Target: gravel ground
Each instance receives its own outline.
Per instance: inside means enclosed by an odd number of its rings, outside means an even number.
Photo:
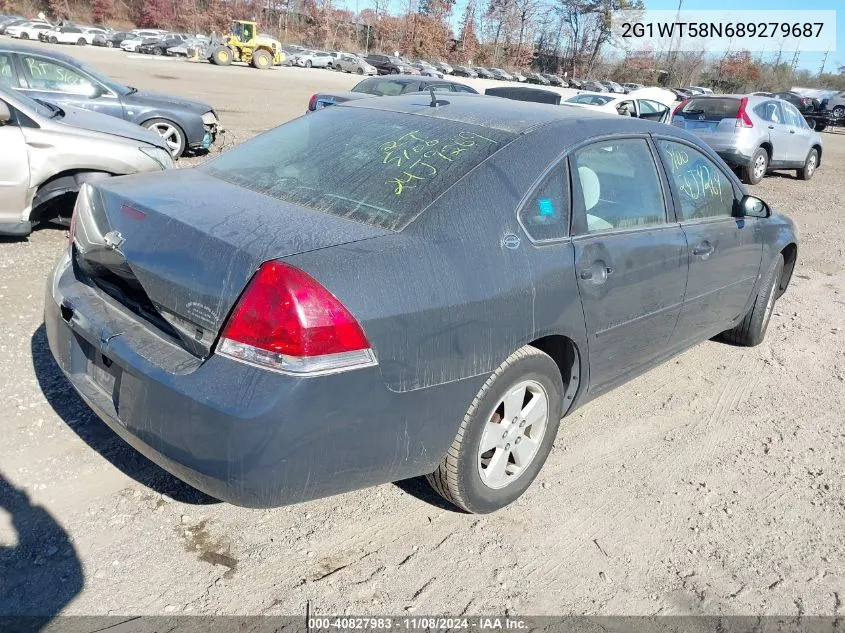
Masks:
[[[421,481],[411,480],[274,510],[246,510],[206,499],[127,447],[87,409],[59,373],[47,349],[42,323],[44,278],[66,241],[64,230],[43,228],[24,241],[0,241],[0,311],[6,324],[0,338],[0,556],[0,613],[133,614],[302,614],[308,599],[316,613],[397,614],[429,613],[604,614],[839,614],[845,591],[845,493],[843,489],[845,385],[843,165],[845,134],[826,133],[824,163],[810,184],[788,175],[772,175],[752,190],[797,221],[802,235],[799,262],[789,292],[779,301],[765,344],[746,350],[709,341],[590,404],[565,420],[546,466],[526,495],[508,509],[483,517],[460,514],[441,504]],[[74,48],[70,51],[132,85],[203,98],[215,105],[234,142],[300,114],[312,91],[349,88],[359,78],[320,70],[280,69],[269,72],[128,57],[117,51]]]

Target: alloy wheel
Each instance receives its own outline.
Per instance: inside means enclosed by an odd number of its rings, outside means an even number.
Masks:
[[[755,179],[760,179],[765,175],[766,160],[765,156],[761,153],[756,157],[754,165],[754,175]]]
[[[148,128],[161,136],[172,153],[175,157],[182,147],[182,136],[181,131],[171,124],[163,121],[152,123]]]
[[[520,477],[533,461],[541,444],[548,424],[549,408],[549,397],[541,384],[533,380],[524,380],[510,388],[491,414],[482,434],[478,452],[478,471],[482,481],[488,487],[494,489],[504,488]]]

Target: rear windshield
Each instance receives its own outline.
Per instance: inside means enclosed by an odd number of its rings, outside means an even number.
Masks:
[[[709,97],[705,98],[691,98],[679,112],[686,118],[693,116],[699,117],[704,116],[705,119],[712,120],[720,120],[726,118],[736,118],[740,103],[739,99],[730,97]]]
[[[374,78],[364,80],[351,89],[352,92],[371,94],[379,96],[395,96],[401,94],[406,84],[403,82],[397,82],[387,78],[374,77]]]
[[[517,135],[499,130],[431,117],[357,108],[335,106],[291,121],[234,148],[199,169],[225,181],[291,203],[394,231],[402,230],[442,193],[485,159],[509,143]]]
[[[617,97],[612,96],[581,94],[582,95],[577,95],[566,100],[569,103],[602,106],[612,101]]]

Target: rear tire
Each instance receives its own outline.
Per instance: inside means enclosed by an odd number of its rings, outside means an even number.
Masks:
[[[58,42],[57,38],[55,36],[51,36],[48,41],[52,44],[57,44]]]
[[[837,106],[833,108],[832,112],[833,116],[838,118],[841,117],[845,116],[845,106]]]
[[[114,47],[114,43],[110,40],[107,40],[105,45],[106,45],[107,48],[112,48]]]
[[[778,254],[760,284],[760,290],[751,308],[740,323],[735,327],[722,333],[721,338],[726,342],[736,345],[750,347],[758,345],[763,341],[772,315],[784,268],[784,260],[782,254]]]
[[[311,68],[313,64],[312,64],[311,60],[306,60],[305,65],[306,68]]]
[[[26,40],[30,39],[28,34],[24,32],[20,34],[19,39]]]
[[[83,38],[79,38],[76,44],[79,46],[85,46],[87,43],[85,39]]]
[[[364,73],[363,69],[362,68],[358,68],[356,72],[357,72],[358,75],[363,75]]]
[[[526,346],[513,353],[487,380],[471,404],[446,455],[436,471],[427,476],[430,485],[443,497],[465,511],[475,513],[489,513],[510,504],[525,492],[541,469],[554,443],[563,409],[563,386],[559,368],[552,358],[537,348]],[[521,442],[523,449],[515,449]]]
[[[748,166],[744,167],[742,171],[742,178],[745,183],[755,185],[761,182],[766,173],[768,168],[769,156],[765,148],[761,147],[756,150],[751,159]]]
[[[797,170],[797,175],[800,180],[810,180],[814,174],[816,170],[818,162],[818,151],[814,148],[810,150],[810,151],[805,161],[803,168]]]
[[[273,58],[266,50],[256,50],[253,55],[252,66],[258,69],[269,69],[273,64]]]

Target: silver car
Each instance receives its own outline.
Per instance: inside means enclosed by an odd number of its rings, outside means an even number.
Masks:
[[[57,106],[38,102],[0,86],[0,183],[0,236],[27,236],[38,222],[56,218],[68,218],[81,183],[113,176],[163,170],[173,166],[173,159],[162,138],[153,132],[134,124],[106,115],[70,107],[63,109]]]
[[[715,150],[726,163],[740,170],[744,181],[749,184],[758,184],[769,170],[782,169],[796,169],[800,179],[809,180],[821,164],[823,145],[820,135],[810,129],[804,118],[793,105],[781,99],[751,95],[723,95],[715,96],[701,95],[684,100],[673,113],[672,124],[698,136]]]
[[[347,54],[343,54],[339,59],[334,62],[334,68],[339,71],[361,75],[374,75],[378,74],[378,70],[363,59],[355,55]]]

